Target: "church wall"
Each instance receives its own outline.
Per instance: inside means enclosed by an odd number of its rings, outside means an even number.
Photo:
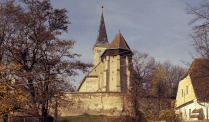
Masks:
[[[131,81],[130,76],[131,72],[131,68],[130,68],[132,64],[129,63],[132,63],[128,61],[130,61],[129,58],[130,60],[129,56],[126,56],[126,63],[127,67],[126,68],[127,80],[126,85],[127,83],[127,89],[131,90],[131,88],[130,85],[131,87],[130,81],[131,83],[130,79]]]
[[[130,60],[131,60],[130,57],[132,56],[124,56],[116,55],[114,56],[107,56],[104,58],[102,60],[86,77],[79,91],[80,92],[93,92],[104,91],[102,92],[111,91],[116,91],[120,92],[125,93],[127,89],[130,85],[131,80],[130,78],[130,74],[132,69],[132,65],[133,64],[129,65],[131,63]],[[91,78],[94,77],[96,78]]]
[[[102,66],[102,72],[101,70],[102,76],[102,80],[103,86],[102,87],[102,91],[107,91],[107,84],[106,80],[107,76],[106,78],[107,74],[106,71],[107,73],[106,69],[107,71],[106,65],[106,61],[107,60],[103,59]]]
[[[110,61],[109,65],[110,63],[109,74],[109,91],[116,91],[120,92],[120,76],[119,78],[120,74],[119,75],[120,67],[120,59],[119,55],[115,56],[110,56]]]
[[[124,99],[124,95],[118,92],[79,92],[75,92],[73,93],[67,93],[66,96],[70,102],[67,102],[70,104],[63,103],[64,107],[60,102],[57,110],[58,116],[71,116],[80,115],[86,113],[92,115],[98,115],[103,114],[101,115],[115,116],[119,116],[122,114],[124,103],[123,104]],[[54,116],[55,110],[56,109],[50,109],[50,115]]]
[[[93,59],[94,63],[94,67],[101,61],[101,57],[100,57],[102,54],[106,49],[105,47],[94,47],[94,53],[93,51],[94,61]]]
[[[126,92],[127,88],[127,72],[126,68],[127,70],[126,60],[126,56],[120,56],[121,60],[120,59],[121,65],[120,70],[121,68],[120,72],[121,82],[120,80],[121,84],[121,92],[124,93]]]
[[[129,90],[130,92],[132,85],[133,87],[133,81],[135,78],[133,76],[134,72],[133,68],[132,57],[133,56],[130,55],[126,56],[126,61],[127,69],[126,67],[127,77],[127,87]]]
[[[106,77],[106,91],[110,91],[110,85],[113,85],[108,81],[110,81],[109,77],[110,79],[110,69],[109,71],[110,67],[110,60],[109,56],[106,56],[106,59],[103,59],[105,63],[105,67]]]
[[[80,88],[79,91],[80,92],[91,92],[102,91],[102,87],[104,86],[103,79],[103,69],[104,65],[103,67],[103,62],[100,62],[90,73],[86,75],[86,78],[84,78],[84,82],[82,83]],[[92,90],[94,89],[95,91]]]
[[[89,77],[91,78],[86,78],[86,79],[79,91],[80,92],[94,92],[98,90],[98,84],[97,86],[98,82],[98,78],[93,78]]]

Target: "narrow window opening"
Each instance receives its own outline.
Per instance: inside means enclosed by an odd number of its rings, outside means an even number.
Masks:
[[[188,86],[186,86],[186,95],[188,95]]]
[[[183,88],[182,90],[182,98],[183,96]]]

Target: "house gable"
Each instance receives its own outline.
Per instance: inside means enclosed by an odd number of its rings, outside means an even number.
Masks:
[[[179,82],[177,95],[176,100],[176,107],[178,107],[186,103],[195,99],[196,99],[195,93],[193,87],[191,80],[190,75],[187,75],[186,77]]]

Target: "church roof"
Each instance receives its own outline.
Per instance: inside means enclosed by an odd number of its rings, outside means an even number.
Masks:
[[[120,49],[118,48],[122,49],[125,49],[131,51],[131,50],[125,40],[120,32],[116,35],[116,36],[112,42],[107,48],[108,49]]]
[[[101,18],[99,28],[99,29],[96,42],[94,46],[95,47],[107,47],[109,45],[106,31],[104,19],[103,14],[103,13],[102,11]]]
[[[209,99],[208,97],[205,97],[209,95],[208,89],[209,87],[209,82],[208,84],[209,78],[209,59],[195,58],[193,62],[188,70],[180,80],[183,80],[185,78],[189,75],[191,79],[191,81],[195,94],[196,98],[204,101],[208,101]]]

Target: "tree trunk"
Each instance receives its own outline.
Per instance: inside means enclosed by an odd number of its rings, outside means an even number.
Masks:
[[[45,102],[42,106],[42,122],[48,122],[47,119],[47,110],[45,104],[46,106]]]
[[[8,115],[6,113],[4,120],[3,118],[3,122],[7,122],[8,120]]]

